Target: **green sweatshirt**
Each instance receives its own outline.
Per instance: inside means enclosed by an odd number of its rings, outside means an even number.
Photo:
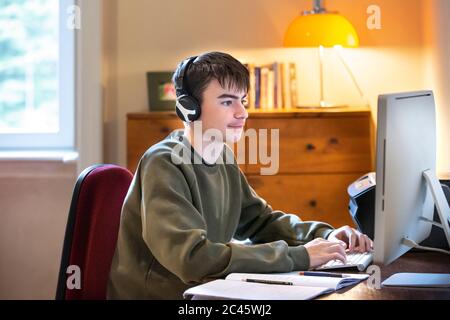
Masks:
[[[289,272],[293,270],[305,270],[309,268],[309,256],[303,244],[317,237],[326,238],[333,229],[330,225],[319,222],[303,222],[295,215],[273,210],[250,186],[236,163],[230,148],[225,145],[221,155],[223,164],[207,165],[194,150],[186,138],[182,138],[183,130],[176,130],[162,141],[148,149],[140,161],[123,206],[117,245],[110,272],[107,295],[108,299],[182,299],[182,293],[190,287],[212,279],[224,277],[233,272],[267,273],[272,272]],[[191,163],[183,163],[180,155],[172,157],[174,148],[176,154],[191,155]],[[251,239],[251,244],[237,243],[233,239],[240,240]],[[230,156],[234,163],[224,161]]]

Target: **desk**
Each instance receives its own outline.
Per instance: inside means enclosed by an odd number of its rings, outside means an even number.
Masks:
[[[370,288],[365,281],[353,287],[343,289],[322,297],[318,300],[386,300],[393,299],[391,300],[432,299],[450,299],[450,288],[411,288],[389,287],[381,287],[381,289]],[[389,265],[381,267],[381,282],[393,274],[401,272],[430,273],[450,273],[450,255],[428,252],[409,252]]]

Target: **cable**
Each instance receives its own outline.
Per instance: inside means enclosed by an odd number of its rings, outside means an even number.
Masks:
[[[411,248],[414,248],[429,251],[433,251],[442,253],[450,255],[450,251],[445,250],[436,248],[421,246],[419,245],[414,241],[410,239],[404,238],[402,240],[402,244],[403,244]]]

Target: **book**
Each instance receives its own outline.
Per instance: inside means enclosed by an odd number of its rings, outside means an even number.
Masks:
[[[261,69],[260,67],[256,67],[254,68],[255,76],[255,96],[254,103],[253,107],[256,109],[259,109],[260,107],[261,87]]]
[[[266,93],[267,91],[266,97],[267,99],[266,103],[267,109],[271,110],[274,109],[274,102],[275,97],[274,92],[275,85],[274,76],[274,72],[273,68],[268,68],[267,77],[267,82]]]
[[[268,107],[268,77],[269,69],[266,67],[261,67],[260,89],[260,108],[263,109],[267,109]]]
[[[289,78],[290,92],[291,98],[290,96],[291,101],[290,103],[293,108],[297,106],[297,76],[296,67],[295,63],[289,63],[288,67],[289,69]]]
[[[283,100],[282,107],[288,109],[292,108],[291,101],[290,78],[289,69],[288,70],[289,66],[287,63],[281,63],[281,70],[282,90],[282,94]]]
[[[368,274],[343,274],[343,277],[313,276],[300,275],[299,272],[284,273],[261,274],[251,273],[234,273],[230,274],[224,279],[215,280],[193,287],[185,291],[183,295],[185,298],[218,299],[266,300],[305,300],[312,299],[324,294],[331,293],[342,288],[356,284],[368,278]]]
[[[275,62],[262,65],[256,65],[253,63],[244,63],[249,72],[250,85],[248,95],[248,108],[253,109],[263,109],[272,110],[285,108],[289,109],[297,104],[297,99],[296,66],[294,62],[287,63],[275,61]]]
[[[248,64],[247,67],[249,71],[249,78],[250,86],[248,91],[247,102],[247,108],[254,108],[256,104],[255,102],[256,94],[255,88],[256,86],[255,67],[255,64]]]
[[[275,62],[276,68],[276,94],[276,98],[277,96],[275,108],[277,108],[282,109],[285,104],[283,96],[283,86],[284,84],[282,70],[282,63]]]

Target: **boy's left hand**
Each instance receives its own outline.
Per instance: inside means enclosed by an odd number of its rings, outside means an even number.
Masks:
[[[357,251],[362,253],[368,251],[373,250],[373,242],[367,235],[363,234],[357,230],[348,226],[344,226],[334,230],[328,237],[327,240],[332,241],[339,242],[343,242],[346,246],[349,252]]]

